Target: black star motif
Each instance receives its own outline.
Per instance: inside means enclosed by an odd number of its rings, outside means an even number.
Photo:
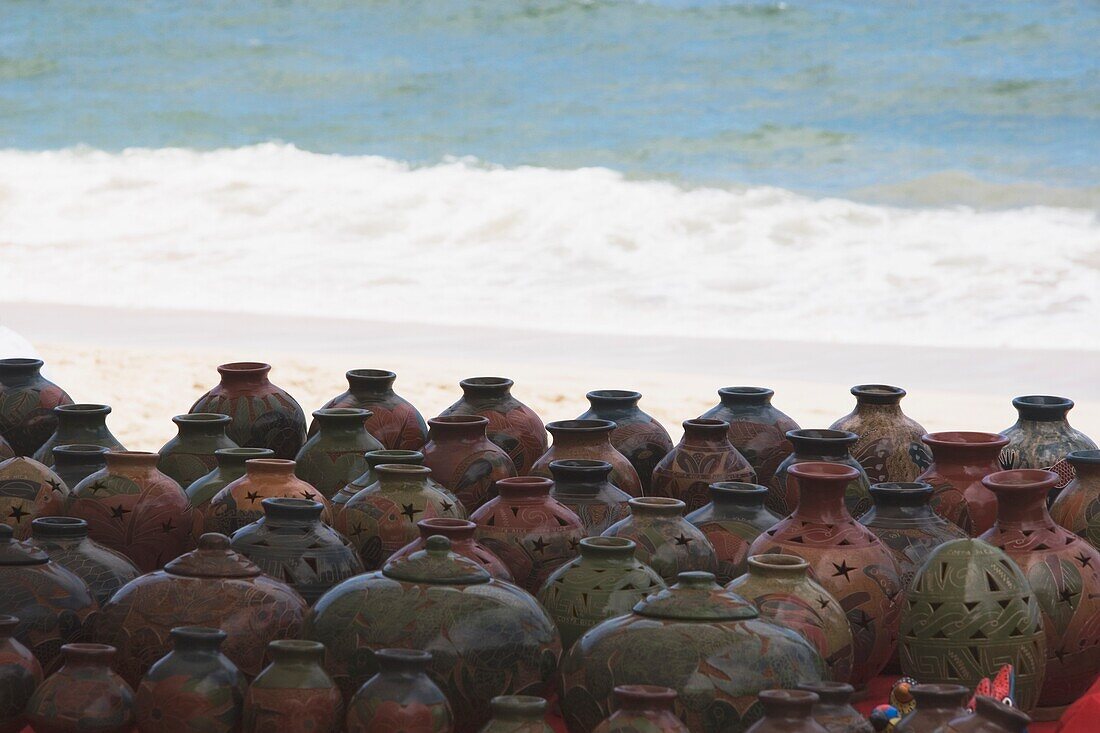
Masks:
[[[250,503],[254,504],[259,498],[258,492],[247,492],[245,497]]]
[[[575,538],[570,538],[569,543],[571,551],[576,551],[579,546],[579,540]]]
[[[415,515],[423,511],[415,509],[413,504],[402,504],[403,509],[401,513],[405,515],[412,523],[415,519]]]
[[[822,609],[828,608],[829,604],[829,599],[822,597],[818,597],[817,601]]]
[[[112,506],[111,511],[112,517],[118,519],[123,519],[126,513],[131,513],[131,510],[125,509],[120,505],[117,506],[113,507]]]
[[[1072,604],[1074,596],[1079,595],[1079,593],[1072,592],[1069,588],[1065,588],[1059,592],[1060,600],[1068,604]]]
[[[353,537],[357,537],[363,533],[363,528],[361,524],[357,524],[352,528],[351,534]]]
[[[679,536],[675,538],[676,544],[679,546],[686,546],[693,541],[693,538],[689,538],[683,535],[682,531]]]
[[[162,532],[167,533],[171,532],[175,527],[173,524],[171,517],[167,522],[161,523],[161,528]]]
[[[14,505],[11,509],[9,516],[10,517],[15,519],[17,523],[21,522],[22,518],[29,513],[22,509],[22,505]]]
[[[441,503],[441,508],[443,512],[449,512],[454,506],[454,504],[444,499]]]
[[[304,499],[313,499],[313,493],[307,490],[303,490],[299,492],[299,496]]]
[[[842,560],[841,564],[832,563],[836,571],[832,577],[844,576],[846,580],[850,580],[849,573],[857,569],[846,565],[846,560]]]
[[[54,491],[61,491],[63,485],[57,480],[52,478],[47,480],[47,482]]]
[[[1082,552],[1074,558],[1081,564],[1082,568],[1089,567],[1091,562],[1091,557]]]
[[[101,490],[105,489],[106,485],[101,481],[97,481],[90,485],[89,491],[94,494]]]
[[[548,545],[540,535],[532,544],[534,550],[539,552],[540,554],[544,554],[545,550]]]

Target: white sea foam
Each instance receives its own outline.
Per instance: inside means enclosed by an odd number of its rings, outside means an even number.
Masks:
[[[968,208],[907,209],[805,197],[777,188],[682,188],[670,183],[628,180],[607,169],[498,168],[464,159],[418,168],[379,157],[312,154],[285,144],[201,152],[180,149],[132,150],[117,154],[85,149],[44,152],[0,151],[0,300],[324,315],[391,321],[488,324],[557,330],[888,343],[1100,348],[1100,220],[1090,210],[1044,207],[979,212]]]

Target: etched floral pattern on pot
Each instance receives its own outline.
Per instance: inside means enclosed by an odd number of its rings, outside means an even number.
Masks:
[[[0,358],[0,438],[8,442],[17,456],[33,456],[55,431],[57,426],[57,417],[53,409],[61,405],[72,404],[72,400],[65,391],[41,375],[42,360],[30,358]]]
[[[345,374],[350,388],[326,403],[322,408],[358,408],[370,410],[372,414],[366,422],[366,430],[389,450],[421,450],[427,439],[427,426],[421,413],[409,402],[395,393],[393,387],[396,377],[395,372],[379,369],[352,369]],[[315,423],[308,433],[312,436],[318,429]]]
[[[586,537],[602,534],[608,527],[630,515],[629,502],[631,496],[610,482],[611,464],[605,461],[578,459],[552,460],[549,467],[554,482],[549,495],[576,513],[583,523]]]
[[[642,395],[637,391],[620,390],[596,390],[586,393],[591,407],[576,419],[602,419],[616,423],[609,440],[614,448],[626,457],[635,469],[641,482],[643,493],[648,494],[654,470],[665,455],[672,450],[673,444],[668,432],[656,419],[642,411],[637,405]]]
[[[902,388],[888,385],[866,384],[852,387],[850,391],[856,399],[856,405],[852,412],[832,423],[830,429],[853,432],[860,438],[851,448],[851,454],[861,464],[871,483],[898,482],[911,482],[931,464],[931,455],[921,439],[926,432],[922,426],[901,412],[900,402],[907,392]]]
[[[767,488],[758,484],[737,482],[718,482],[710,485],[709,492],[711,502],[686,516],[687,521],[699,529],[715,549],[718,565],[717,577],[720,584],[728,583],[746,572],[749,548],[758,535],[775,524],[781,519],[765,507]]]
[[[798,482],[789,480],[787,475],[791,466],[806,462],[825,462],[846,465],[856,469],[857,475],[846,488],[844,500],[850,514],[857,519],[871,507],[872,503],[869,490],[870,482],[862,466],[850,453],[851,448],[858,440],[858,436],[853,432],[828,429],[800,429],[788,432],[787,437],[794,447],[793,452],[782,461],[768,486],[770,491],[766,501],[768,508],[778,515],[784,517],[793,512],[798,502]]]
[[[686,507],[682,500],[663,497],[642,497],[630,500],[631,515],[610,527],[603,533],[603,537],[620,537],[632,540],[636,543],[635,553],[638,559],[653,569],[667,582],[673,582],[680,573],[688,571],[703,571],[712,573],[717,570],[717,557],[713,547],[702,532],[684,518]]]
[[[468,512],[472,512],[495,496],[494,485],[499,479],[517,476],[516,468],[510,456],[487,438],[486,431],[488,420],[482,416],[468,415],[451,415],[429,419],[428,441],[424,448],[424,465],[432,469],[433,477],[458,499]]]
[[[1075,477],[1062,491],[1050,509],[1052,517],[1059,525],[1087,541],[1096,549],[1100,549],[1100,450],[1071,451],[1067,456],[1067,460],[1075,471]]]
[[[86,583],[97,603],[104,604],[119,588],[140,575],[140,571],[128,557],[90,539],[87,521],[82,519],[58,516],[36,518],[32,525],[32,544],[47,553],[52,561],[71,571]]]
[[[319,431],[312,435],[295,456],[295,475],[310,484],[329,500],[342,488],[368,470],[365,453],[383,449],[383,445],[366,430],[365,422],[372,415],[369,410],[358,408],[325,408],[312,413]]]
[[[348,706],[347,725],[348,733],[386,733],[400,730],[404,733],[450,733],[454,725],[454,716],[446,696],[427,675],[432,656],[429,652],[409,649],[382,649],[375,652],[375,658],[379,666],[379,672],[364,684],[355,694]]]
[[[69,504],[71,490],[54,471],[31,458],[14,457],[0,463],[0,520],[12,527],[16,539],[25,539],[30,536],[32,523],[36,517],[61,514]]]
[[[28,704],[27,717],[35,733],[130,733],[135,721],[133,689],[111,667],[117,651],[111,646],[87,643],[73,643],[62,646],[60,650],[64,664],[38,687]]]
[[[245,700],[244,733],[341,733],[345,719],[343,698],[335,683],[323,669],[324,646],[318,642],[292,639],[271,641],[268,645],[268,656],[272,662],[250,683]]]
[[[653,474],[650,495],[671,497],[684,501],[690,511],[695,511],[709,502],[709,484],[724,481],[754,483],[756,479],[755,471],[728,439],[728,423],[719,420],[699,418],[683,422],[684,433],[680,442],[660,461]]]
[[[595,419],[553,421],[545,426],[554,441],[545,454],[537,460],[529,473],[551,478],[550,463],[557,460],[572,459],[603,460],[612,465],[610,481],[623,491],[635,497],[642,495],[642,485],[639,475],[629,460],[612,445],[610,438],[616,424],[608,420]]]
[[[545,428],[542,421],[534,411],[510,394],[515,382],[504,377],[472,377],[459,382],[464,396],[442,412],[439,416],[466,415],[479,415],[489,420],[486,429],[487,437],[510,456],[519,476],[529,474],[536,460],[546,452],[548,443]]]
[[[226,429],[232,420],[228,415],[208,413],[176,415],[172,419],[177,426],[178,434],[159,449],[158,469],[185,488],[217,467],[216,451],[239,447],[226,433]]]
[[[98,445],[114,451],[121,451],[126,449],[110,431],[106,424],[106,417],[113,410],[110,406],[99,404],[79,404],[64,404],[54,408],[57,419],[57,426],[55,431],[49,438],[32,456],[35,460],[47,466],[53,466],[53,447],[73,444]]]
[[[773,390],[760,387],[738,386],[719,389],[720,403],[699,417],[723,420],[729,423],[729,440],[752,466],[757,475],[756,481],[764,485],[769,485],[780,463],[792,452],[793,448],[786,435],[790,430],[797,430],[801,427],[788,416],[772,405]]]

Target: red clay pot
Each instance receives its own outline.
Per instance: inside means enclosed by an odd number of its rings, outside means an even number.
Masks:
[[[547,449],[547,437],[543,422],[534,411],[511,395],[512,380],[500,377],[475,377],[462,380],[460,384],[464,396],[442,412],[440,416],[463,415],[479,415],[488,419],[487,437],[510,456],[519,475],[527,475],[535,462]]]
[[[709,486],[717,482],[755,483],[756,475],[752,467],[728,439],[728,422],[714,419],[698,418],[682,422],[684,433],[680,442],[658,463],[653,475],[649,495],[675,498],[684,501],[689,512],[699,509],[710,501]]]
[[[477,525],[471,521],[457,518],[435,517],[418,521],[417,526],[420,536],[394,553],[390,558],[391,562],[426,548],[426,542],[429,537],[437,535],[447,537],[451,542],[452,551],[475,562],[489,572],[493,578],[514,583],[513,577],[507,565],[485,545],[475,539]]]
[[[770,403],[775,391],[762,387],[737,386],[718,389],[720,403],[699,417],[726,420],[729,424],[729,440],[755,469],[758,483],[768,485],[779,465],[794,450],[785,433],[800,427],[795,421]]]
[[[434,418],[428,421],[429,427],[428,442],[424,447],[424,465],[431,469],[433,478],[456,496],[468,512],[472,512],[495,496],[494,484],[497,480],[517,476],[516,468],[511,458],[487,437],[486,432],[489,421],[486,417],[471,415],[451,415]]]
[[[616,424],[608,420],[587,419],[557,421],[546,424],[546,429],[553,437],[553,443],[544,455],[538,459],[530,471],[532,475],[552,477],[549,466],[552,461],[564,459],[585,459],[606,461],[612,465],[610,480],[617,487],[634,497],[642,496],[642,485],[637,472],[628,459],[611,445],[610,438]]]
[[[373,412],[365,424],[366,430],[389,450],[419,450],[427,440],[427,427],[421,413],[409,402],[394,392],[393,387],[397,375],[392,371],[376,369],[352,369],[345,374],[350,388],[327,402],[322,408],[361,408]],[[308,431],[311,436],[318,430],[315,422]]]
[[[984,477],[1001,469],[998,459],[1001,451],[1008,443],[1008,439],[994,433],[954,431],[927,434],[921,438],[931,448],[933,463],[916,479],[933,485],[934,492],[931,504],[936,513],[955,524],[972,537],[976,537],[992,528],[996,516],[997,502],[995,495],[981,484]]]
[[[252,459],[245,462],[246,474],[222,488],[201,510],[201,524],[196,524],[196,534],[215,532],[228,535],[264,516],[262,501],[267,498],[300,498],[320,502],[325,508],[321,520],[330,526],[333,521],[328,500],[310,484],[294,476],[296,465],[292,460],[271,458],[267,459]]]

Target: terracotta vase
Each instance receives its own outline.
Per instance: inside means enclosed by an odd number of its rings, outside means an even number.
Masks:
[[[411,649],[380,649],[373,654],[380,670],[356,692],[348,706],[347,733],[388,733],[395,730],[405,733],[449,733],[454,730],[454,716],[445,694],[427,675],[432,658],[429,652]]]
[[[178,434],[158,450],[159,457],[158,469],[185,488],[196,480],[214,470],[217,465],[216,450],[238,448],[225,431],[231,422],[230,416],[211,413],[176,415],[172,420],[177,426]]]
[[[942,733],[1027,733],[1031,718],[1020,710],[988,697],[975,697],[975,713],[961,716],[947,723],[942,729]]]
[[[140,575],[140,571],[129,558],[90,539],[88,525],[84,519],[57,516],[36,518],[32,525],[32,544],[46,553],[53,562],[69,570],[84,581],[97,603],[103,605],[121,586]]]
[[[866,472],[850,453],[850,448],[859,440],[857,435],[848,431],[802,429],[789,432],[787,436],[794,447],[793,453],[783,460],[769,485],[769,494],[766,500],[767,507],[780,516],[786,516],[793,511],[798,502],[798,483],[788,479],[787,475],[791,466],[806,462],[825,462],[849,466],[857,470],[857,475],[846,488],[844,500],[850,514],[857,519],[871,507],[870,484]]]
[[[547,451],[547,437],[543,422],[534,411],[512,396],[511,389],[514,383],[509,379],[497,377],[476,377],[462,380],[460,384],[463,394],[460,399],[441,413],[440,417],[459,415],[476,415],[488,418],[487,437],[510,456],[519,476],[528,474],[535,461]]]
[[[310,437],[295,457],[297,477],[310,484],[326,497],[330,498],[351,481],[362,475],[369,468],[365,456],[367,452],[384,449],[382,444],[367,432],[364,423],[371,415],[370,411],[357,408],[328,408],[314,411],[315,424],[319,426],[318,432]]]
[[[37,688],[27,707],[27,717],[35,733],[130,733],[135,722],[133,689],[112,668],[117,650],[107,645],[84,643],[64,644],[60,650],[64,664]]]
[[[603,460],[612,465],[610,481],[623,491],[635,497],[643,495],[640,478],[630,461],[611,444],[610,438],[616,424],[608,420],[587,419],[549,422],[545,427],[553,438],[553,443],[544,455],[537,460],[529,473],[552,478],[549,466],[552,461],[567,459]]]
[[[551,619],[532,596],[516,586],[492,578],[481,566],[450,551],[450,542],[444,536],[429,537],[425,550],[387,564],[384,570],[356,576],[334,587],[316,603],[303,635],[326,644],[326,667],[347,698],[377,671],[376,649],[396,647],[429,650],[433,656],[429,676],[444,691],[454,711],[457,733],[473,733],[489,719],[489,701],[498,694],[541,690],[551,682],[561,651],[560,638]]]
[[[365,568],[371,570],[381,568],[391,555],[419,536],[416,523],[419,519],[444,517],[464,520],[467,515],[462,504],[435,486],[431,480],[432,470],[425,466],[394,464],[380,464],[374,468],[379,481],[354,495],[338,514],[335,527],[354,545]]]
[[[146,574],[126,584],[102,608],[95,627],[96,640],[114,645],[119,649],[119,671],[127,681],[138,682],[152,664],[170,651],[170,629],[184,625],[214,626],[228,632],[222,651],[245,675],[254,676],[262,669],[265,646],[272,639],[298,637],[308,607],[303,599],[285,583],[265,575],[255,564],[231,550],[227,536],[210,533],[199,538],[198,548],[168,563],[163,570]]]
[[[16,455],[32,457],[55,431],[57,426],[57,417],[53,409],[61,405],[72,404],[72,400],[65,391],[41,375],[42,360],[30,358],[0,358],[0,437],[10,444]]]
[[[911,482],[931,464],[931,455],[921,439],[926,432],[922,426],[904,414],[900,407],[900,401],[907,393],[902,388],[886,385],[867,384],[852,387],[851,392],[856,399],[856,405],[852,412],[833,423],[830,429],[853,432],[860,438],[851,448],[851,454],[861,464],[871,483],[898,482]]]
[[[432,470],[433,478],[456,496],[467,511],[472,512],[495,496],[494,483],[500,479],[517,476],[516,467],[509,456],[486,437],[487,419],[481,416],[453,415],[429,419],[428,443],[424,446],[424,465]]]
[[[305,441],[305,417],[299,403],[285,391],[268,380],[271,365],[255,362],[236,362],[221,365],[217,368],[221,378],[220,383],[198,399],[190,408],[189,413],[218,413],[232,417],[227,434],[239,447],[270,448],[278,459],[292,459]]]
[[[367,467],[364,472],[349,482],[332,496],[330,500],[335,512],[339,513],[341,507],[345,504],[357,493],[378,481],[375,469],[378,465],[387,464],[413,465],[418,466],[423,465],[424,455],[418,450],[394,450],[385,449],[370,451],[363,455]],[[437,488],[449,493],[441,484],[430,479],[431,483]]]
[[[192,538],[193,510],[180,485],[157,469],[158,455],[150,452],[113,451],[106,454],[106,468],[86,478],[74,488],[67,515],[86,520],[90,537],[97,542],[128,557],[141,571],[148,572],[157,569],[194,546]]]
[[[589,537],[580,541],[578,556],[552,573],[538,593],[538,600],[554,620],[561,635],[563,648],[567,650],[586,632],[606,619],[631,612],[634,606],[651,594],[664,589],[666,584],[659,574],[635,558],[635,543],[627,538]]]
[[[929,556],[910,584],[903,607],[899,641],[899,654],[902,672],[925,683],[958,684],[974,690],[982,679],[994,677],[1003,664],[1012,664],[1015,671],[1015,701],[1022,709],[1029,710],[1036,705],[1045,669],[1045,640],[1038,602],[1022,571],[1004,552],[981,540],[962,539],[944,543]]]
[[[406,557],[425,548],[428,537],[440,535],[450,539],[452,552],[475,562],[487,571],[493,578],[509,582],[514,582],[512,574],[504,561],[475,538],[477,526],[474,522],[462,519],[441,517],[418,520],[417,525],[419,537],[395,552],[389,559],[394,560]]]
[[[53,449],[58,446],[74,444],[103,446],[109,450],[119,451],[126,450],[106,426],[106,416],[113,410],[110,406],[98,404],[64,404],[54,408],[57,419],[57,426],[55,431],[39,448],[32,457],[43,465],[52,466],[54,461]]]
[[[1067,456],[1067,460],[1074,469],[1075,477],[1062,491],[1051,508],[1051,516],[1059,525],[1087,541],[1096,549],[1100,549],[1100,450],[1071,451]],[[0,466],[0,474],[4,473]]]
[[[52,447],[51,452],[54,458],[52,469],[70,491],[86,477],[106,467],[105,455],[109,449],[103,446],[88,444],[69,444]]]
[[[748,548],[760,533],[776,524],[781,519],[765,507],[766,487],[757,484],[736,482],[719,482],[709,485],[709,495],[711,502],[686,516],[687,521],[700,530],[715,549],[718,565],[717,575],[719,583],[724,584],[747,572]]]
[[[825,667],[812,646],[797,633],[760,618],[752,604],[715,584],[713,574],[702,572],[681,573],[677,584],[638,603],[631,613],[606,620],[581,637],[562,660],[560,705],[569,733],[589,733],[612,712],[614,687],[626,684],[651,684],[669,687],[680,693],[678,710],[680,718],[693,733],[742,733],[763,714],[756,697],[760,690],[774,686],[794,686],[798,681],[820,681]]]
[[[1001,431],[1001,435],[1009,439],[1009,444],[1003,448],[1000,458],[1001,466],[1008,469],[1022,468],[1051,470],[1058,474],[1059,480],[1052,492],[1051,501],[1073,477],[1073,467],[1065,460],[1068,453],[1080,450],[1093,450],[1098,448],[1097,444],[1087,436],[1069,425],[1067,414],[1074,406],[1074,401],[1064,397],[1031,395],[1013,398],[1012,404],[1018,413],[1018,420],[1013,426]]]
[[[605,721],[596,728],[594,733],[690,733],[689,729],[677,718],[674,710],[677,692],[671,688],[649,685],[621,685],[614,689],[617,710]]]
[[[250,684],[245,699],[243,733],[339,733],[343,730],[344,716],[343,698],[335,683],[323,669],[325,647],[318,642],[289,639],[272,641],[267,645],[270,663]]]
[[[875,733],[871,723],[849,703],[855,691],[853,686],[847,683],[827,681],[808,683],[800,683],[797,688],[818,694],[819,700],[813,705],[812,716],[828,733]]]
[[[545,721],[548,704],[544,698],[527,695],[496,696],[491,702],[492,718],[482,729],[478,733],[555,733]]]
[[[0,585],[3,589],[0,599],[0,614],[15,616],[20,622],[12,634],[33,653],[47,674],[56,669],[58,651],[62,644],[83,641],[95,616],[97,605],[85,583],[73,573],[48,558],[47,554],[28,542],[15,540],[8,525],[0,524]]]
[[[927,434],[921,439],[931,448],[933,463],[916,479],[933,486],[932,508],[939,515],[958,526],[970,536],[978,536],[992,527],[996,516],[996,498],[981,482],[985,476],[1000,470],[999,458],[1001,451],[1008,443],[1007,439],[994,433],[953,431]]]
[[[628,516],[631,496],[610,482],[611,465],[605,461],[579,459],[553,460],[549,467],[553,480],[550,496],[570,509],[580,517],[585,529],[585,536],[599,535],[613,524]]]
[[[847,615],[855,646],[855,658],[850,682],[859,690],[883,669],[893,655],[897,640],[902,585],[891,553],[873,533],[853,519],[845,503],[846,490],[860,477],[856,468],[838,463],[808,462],[790,466],[790,479],[798,482],[800,499],[792,514],[759,536],[751,546],[750,554],[778,553],[796,555],[809,562],[812,577],[840,602]]]
[[[671,497],[684,501],[691,512],[709,503],[709,487],[711,483],[726,481],[754,483],[756,479],[754,470],[728,439],[728,423],[718,420],[701,418],[683,421],[683,438],[659,463],[654,472],[651,487],[647,495]]]
[[[295,462],[291,460],[272,458],[246,460],[244,476],[224,486],[201,510],[201,532],[196,524],[196,533],[213,532],[229,535],[263,516],[262,501],[268,498],[302,498],[323,504],[322,521],[329,524],[333,521],[328,501],[317,489],[294,475]]]
[[[643,493],[648,494],[654,470],[663,457],[673,449],[673,443],[666,429],[655,419],[637,407],[642,394],[636,391],[618,390],[596,390],[586,393],[591,408],[577,418],[578,420],[599,419],[611,421],[616,425],[610,435],[610,442],[615,449],[627,458],[639,476]]]
[[[0,463],[0,520],[12,527],[16,539],[25,539],[30,535],[32,522],[36,517],[61,514],[69,502],[70,490],[56,473],[44,465],[32,459],[23,457],[14,457]]]
[[[748,733],[827,733],[825,729],[813,719],[812,712],[819,699],[816,694],[805,690],[770,689],[762,691],[759,696],[764,718],[748,729]]]
[[[1059,709],[1072,703],[1087,691],[1100,672],[1100,553],[1085,541],[1057,525],[1052,519],[1046,506],[1046,497],[1059,481],[1057,473],[1037,469],[1020,469],[991,474],[982,481],[998,498],[997,522],[981,538],[1006,552],[1025,574],[1039,602],[1046,636],[1046,672],[1035,717],[1042,719],[1060,713]]]
[[[323,408],[357,408],[370,410],[372,414],[366,422],[366,430],[389,450],[421,450],[427,439],[427,426],[420,412],[409,402],[395,393],[393,387],[396,377],[395,372],[379,369],[352,369],[345,374],[350,388],[326,403]],[[310,429],[310,435],[314,434],[318,428],[315,423]]]
[[[23,729],[26,723],[25,712],[28,703],[37,687],[43,680],[42,668],[36,658],[26,647],[12,636],[19,624],[19,618],[3,614],[0,618],[0,733],[17,733]]]
[[[635,554],[639,560],[652,568],[667,582],[673,582],[680,573],[687,571],[703,571],[713,573],[717,568],[717,557],[714,549],[703,533],[684,518],[685,504],[681,500],[662,497],[643,497],[630,500],[631,515],[610,527],[603,533],[603,537],[622,537],[636,542]]]
[[[215,450],[216,467],[184,488],[193,508],[201,511],[210,500],[229,484],[244,476],[246,472],[246,462],[253,459],[274,457],[274,452],[265,448],[242,448],[238,447]]]
[[[151,666],[136,690],[135,715],[140,733],[235,733],[240,730],[247,681],[243,674],[219,649],[228,635],[218,628],[196,626],[182,626],[171,629],[173,650]]]
[[[973,692],[968,688],[954,684],[917,684],[909,688],[917,707],[904,716],[894,727],[894,733],[924,733],[928,731],[936,731],[951,720],[968,713],[966,707]]]
[[[725,588],[754,604],[762,617],[780,626],[795,630],[810,642],[821,656],[826,666],[826,678],[831,681],[846,683],[851,676],[854,660],[853,636],[844,609],[836,599],[809,575],[809,564],[801,558],[790,555],[767,554],[752,556],[748,562],[748,572],[729,583]]]
[[[769,485],[779,464],[794,450],[786,435],[788,431],[800,429],[795,421],[772,405],[773,390],[767,388],[738,386],[718,389],[720,403],[699,417],[723,420],[729,423],[729,440],[752,466],[757,476],[756,481],[764,485]]]
[[[499,495],[471,514],[470,518],[477,526],[474,536],[507,564],[516,583],[530,593],[537,593],[551,573],[576,555],[580,541],[585,535],[583,522],[572,510],[548,496],[553,482],[543,477],[523,476],[499,480],[496,485]]]

